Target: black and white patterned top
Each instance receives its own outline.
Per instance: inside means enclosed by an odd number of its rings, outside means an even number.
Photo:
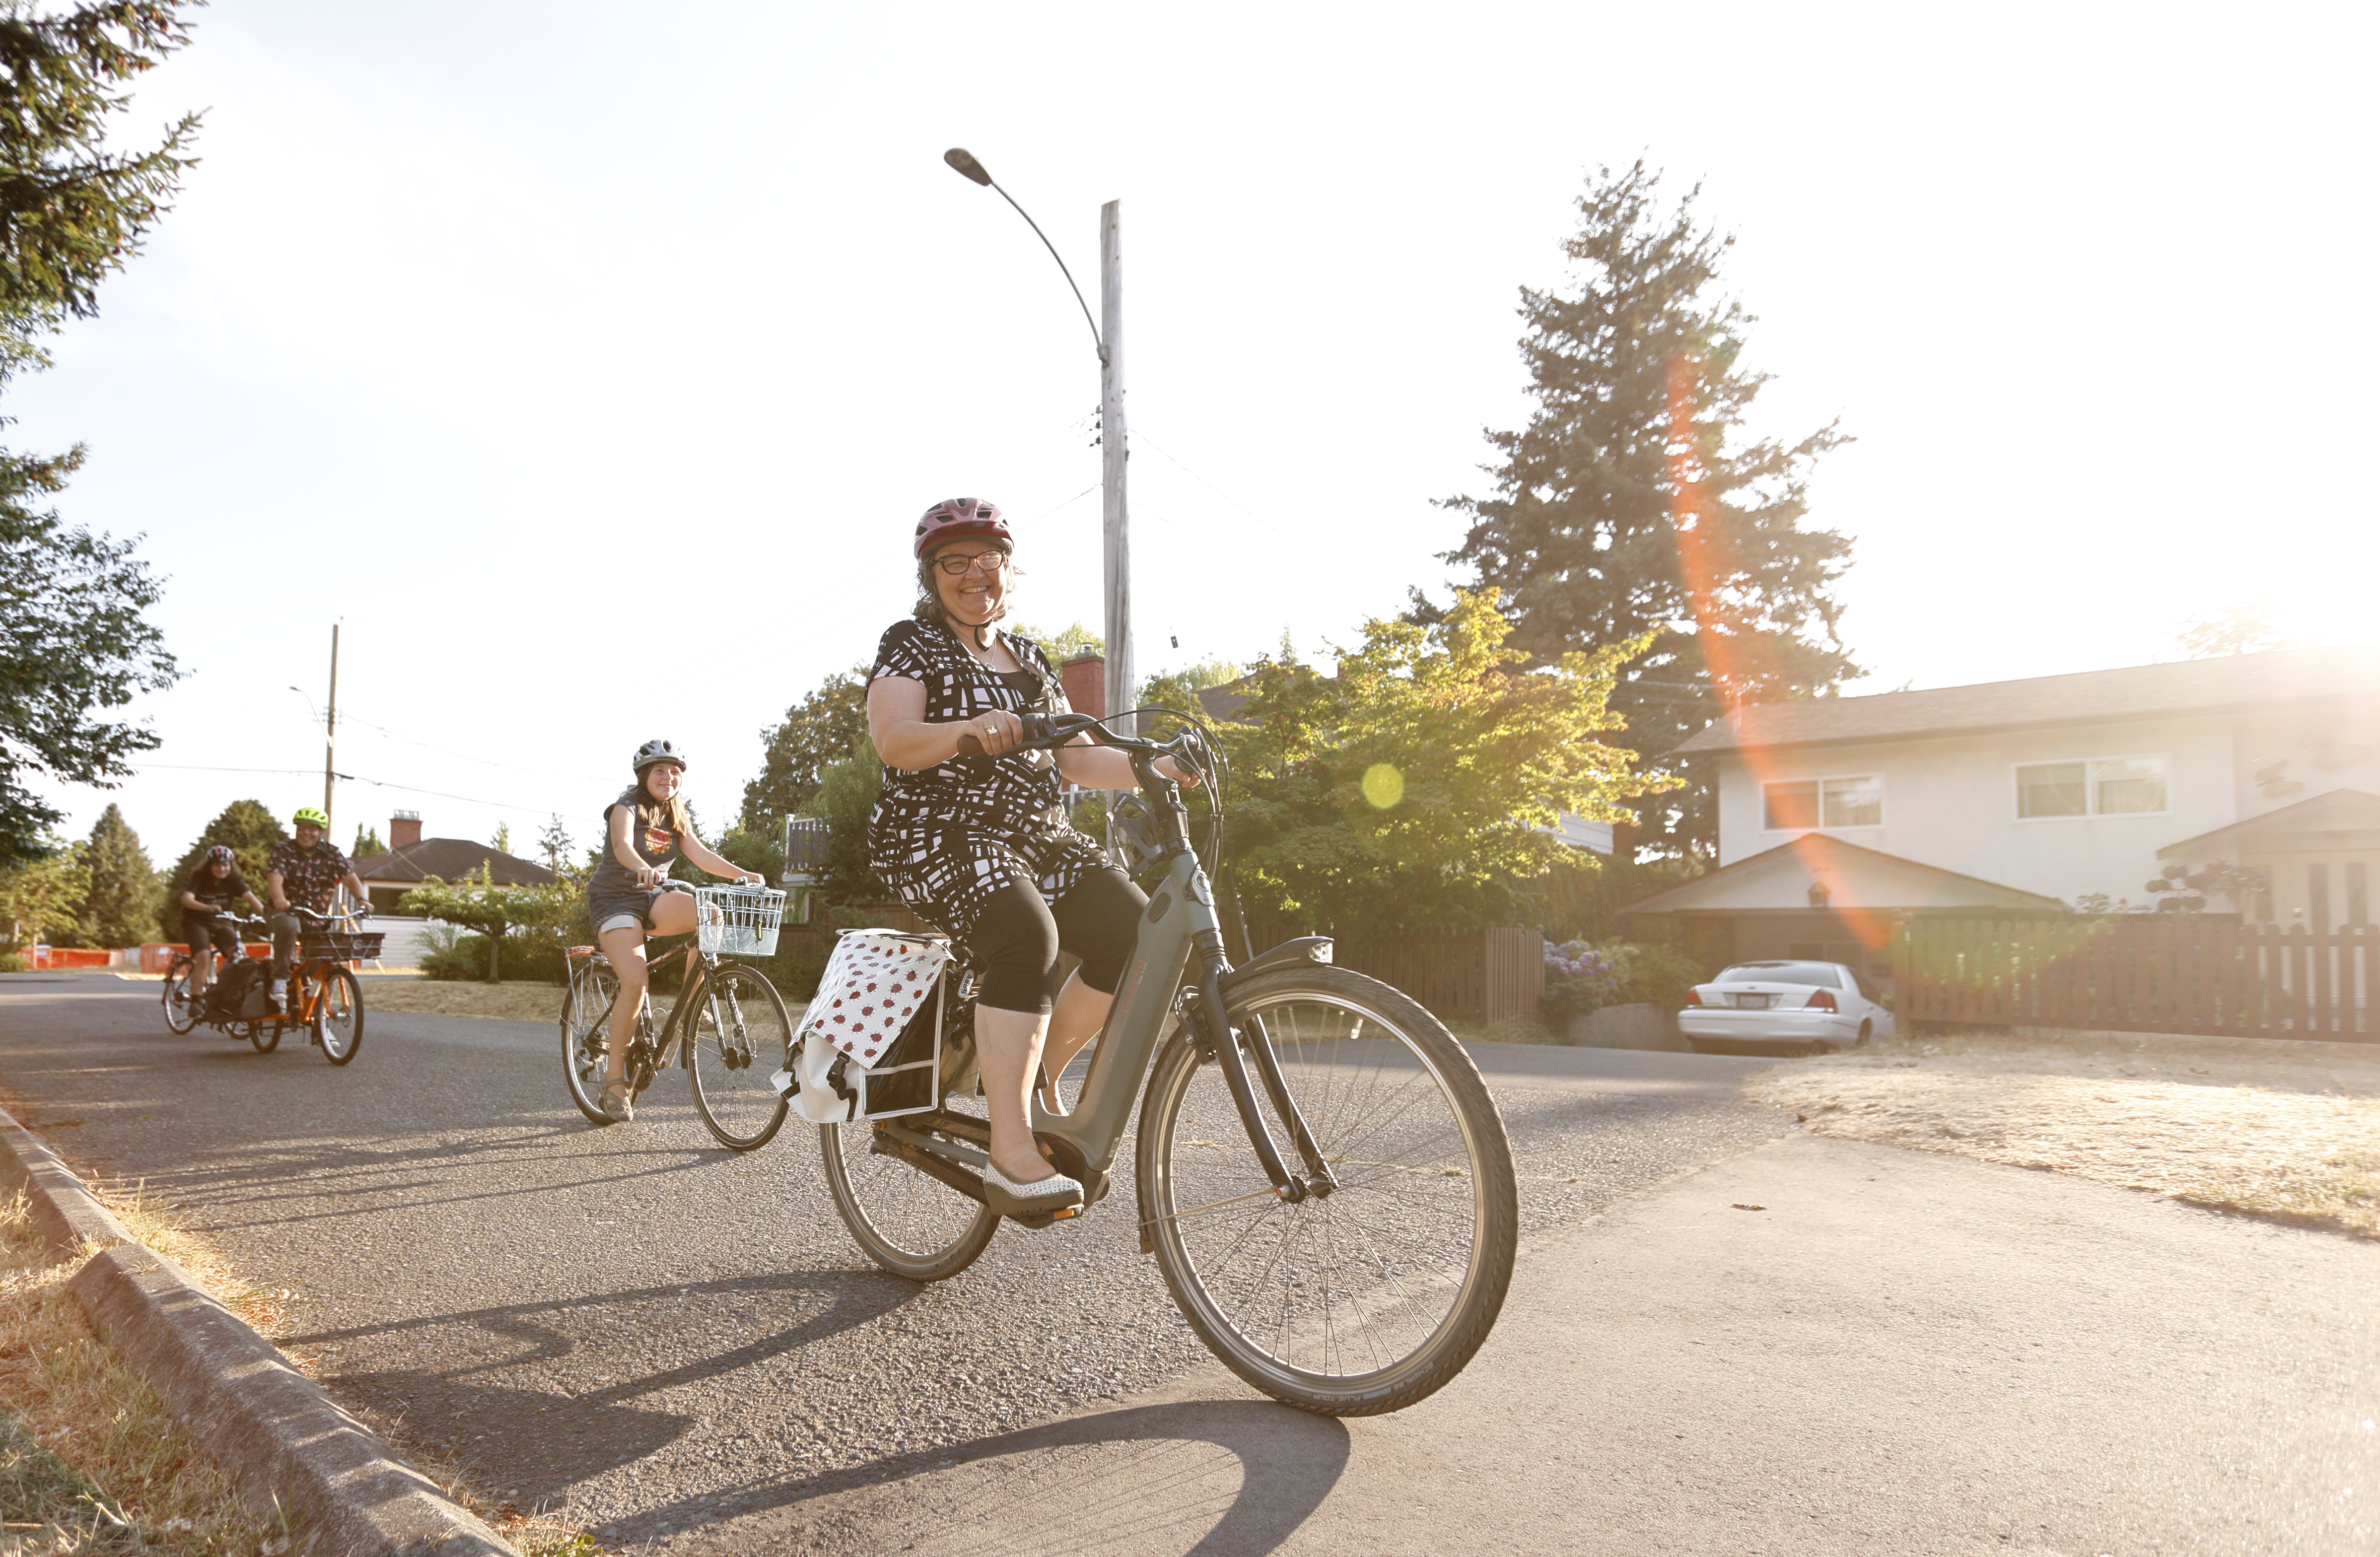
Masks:
[[[1062,779],[1051,754],[1038,751],[958,758],[913,772],[886,766],[868,832],[870,865],[905,904],[957,938],[967,936],[985,899],[1009,879],[1028,882],[1053,905],[1085,873],[1105,863],[1097,843],[1069,825],[1061,798]],[[909,618],[889,627],[880,641],[869,680],[893,675],[917,681],[926,689],[926,722],[957,722],[995,708],[1019,712],[1062,713],[1066,706],[1057,676],[1038,646],[1004,634],[1000,635],[1023,670],[1006,676],[983,665],[947,629]]]

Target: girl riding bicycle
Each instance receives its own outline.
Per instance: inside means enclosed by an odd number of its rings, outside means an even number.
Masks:
[[[1013,537],[992,503],[960,498],[929,508],[914,530],[920,595],[912,613],[882,634],[867,693],[871,740],[884,766],[881,792],[868,830],[871,866],[908,907],[969,947],[978,972],[976,1037],[991,1134],[987,1188],[1026,1214],[1081,1203],[1082,1187],[1045,1163],[1033,1140],[1028,1104],[1037,1071],[1054,1078],[1099,1032],[1148,899],[1092,840],[1069,826],[1061,800],[1061,778],[1089,789],[1131,789],[1137,781],[1125,754],[1089,742],[1007,755],[1024,736],[1020,714],[1065,711],[1058,678],[1038,646],[993,628],[1007,612]],[[1061,950],[1079,956],[1082,964],[1052,1001],[1050,987]],[[1196,784],[1196,775],[1165,758],[1160,767],[1178,782]],[[984,754],[962,755],[961,741],[972,737]],[[1044,1109],[1059,1112],[1054,1090],[1043,1092]]]
[[[637,781],[604,810],[606,847],[588,889],[589,912],[598,942],[617,978],[620,989],[611,1010],[605,1080],[600,1103],[603,1113],[616,1122],[633,1118],[633,1099],[625,1073],[628,1044],[650,984],[646,935],[686,935],[697,930],[695,899],[662,889],[670,863],[681,854],[709,874],[759,886],[762,880],[710,851],[695,834],[680,791],[686,761],[668,740],[656,739],[640,745],[632,762]]]

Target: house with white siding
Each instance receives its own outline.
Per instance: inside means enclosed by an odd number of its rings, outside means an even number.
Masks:
[[[2217,862],[2260,872],[2264,888],[2207,897],[2203,910],[2316,931],[2373,922],[2372,883],[2380,874],[2380,646],[2292,649],[1949,688],[1738,706],[1677,749],[1717,791],[1719,854],[1716,871],[1632,906],[1630,912],[1677,918],[1705,959],[1822,955],[1817,947],[1878,948],[1906,916],[1925,911],[2038,913],[2100,899],[2152,909],[2151,879],[2175,865],[2195,872]]]

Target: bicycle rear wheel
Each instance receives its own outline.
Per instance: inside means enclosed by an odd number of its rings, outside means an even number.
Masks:
[[[820,1127],[827,1181],[835,1207],[861,1249],[883,1269],[915,1281],[934,1281],[954,1275],[979,1257],[999,1227],[1000,1214],[893,1155],[877,1153],[874,1123],[861,1121]]]
[[[589,961],[575,970],[559,1020],[566,1086],[574,1104],[591,1122],[601,1125],[612,1122],[600,1104],[608,1052],[610,1014],[620,989],[617,979],[608,965]]]
[[[329,1062],[338,1067],[349,1063],[359,1050],[364,1019],[358,982],[347,968],[336,967],[324,973],[312,1017],[312,1037]]]
[[[161,995],[164,1021],[171,1032],[176,1034],[188,1033],[199,1020],[198,1002],[193,999],[190,989],[190,979],[194,971],[194,960],[187,955],[174,960],[166,973]]]
[[[1502,1121],[1472,1060],[1433,1016],[1394,988],[1341,968],[1315,966],[1257,977],[1232,992],[1228,1016],[1235,1031],[1247,1034],[1258,1017],[1276,1046],[1289,1090],[1339,1183],[1335,1191],[1292,1205],[1280,1201],[1259,1169],[1221,1074],[1182,1032],[1159,1055],[1142,1110],[1136,1164],[1142,1217],[1171,1292],[1196,1333],[1241,1378],[1284,1403],[1326,1415],[1366,1415],[1399,1409],[1435,1393],[1463,1368],[1491,1330],[1509,1285],[1517,1237],[1517,1189]],[[1258,1086],[1259,1104],[1293,1172],[1300,1163]]]
[[[791,1065],[792,1026],[783,1003],[772,984],[755,970],[740,965],[722,965],[705,978],[699,1007],[686,1014],[689,1077],[696,1106],[709,1129],[722,1144],[739,1151],[754,1150],[772,1140],[787,1116],[788,1104],[769,1078]]]

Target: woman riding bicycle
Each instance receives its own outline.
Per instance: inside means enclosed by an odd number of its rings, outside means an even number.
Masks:
[[[628,1045],[650,984],[645,935],[686,935],[697,930],[696,901],[690,895],[662,890],[670,863],[680,854],[709,874],[757,885],[762,880],[710,851],[695,834],[680,792],[686,762],[669,741],[655,739],[639,747],[632,762],[637,781],[604,810],[606,842],[601,863],[589,884],[589,908],[598,942],[617,978],[620,988],[612,1008],[601,1109],[614,1122],[633,1118],[633,1101],[625,1072]]]
[[[188,993],[193,1008],[200,1010],[213,972],[213,951],[219,951],[228,960],[238,960],[243,954],[238,932],[224,917],[235,899],[245,899],[251,912],[261,915],[265,907],[237,870],[233,851],[226,845],[217,844],[211,847],[178,895],[184,937],[192,957]]]
[[[1008,610],[1013,538],[994,504],[960,498],[929,508],[914,530],[920,595],[912,613],[882,634],[867,693],[870,733],[885,771],[868,834],[871,866],[905,904],[969,948],[978,972],[976,1035],[991,1137],[986,1186],[1029,1213],[1081,1203],[1081,1185],[1050,1168],[1033,1141],[1028,1104],[1037,1070],[1054,1078],[1098,1034],[1134,944],[1147,897],[1065,818],[1060,778],[1095,790],[1134,788],[1138,782],[1124,754],[1093,745],[1087,734],[1060,750],[1008,754],[1023,738],[1022,714],[1065,712],[1060,682],[1038,646],[993,629]],[[1079,956],[1082,964],[1053,1000],[1049,991],[1061,950]],[[1196,784],[1196,775],[1163,758],[1160,767],[1177,781]],[[960,741],[972,737],[984,754],[962,756]],[[1058,1112],[1054,1092],[1043,1094],[1044,1108]]]

